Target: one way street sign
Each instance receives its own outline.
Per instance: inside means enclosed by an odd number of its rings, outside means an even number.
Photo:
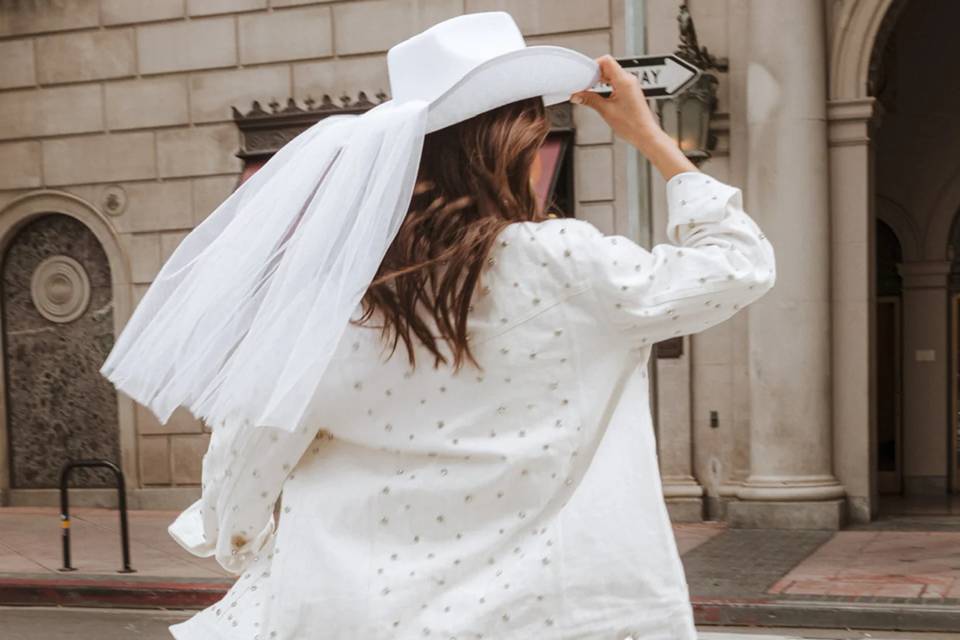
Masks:
[[[664,98],[673,96],[689,86],[701,73],[699,69],[676,55],[657,55],[653,56],[645,56],[617,58],[618,63],[626,70],[638,77],[646,98]],[[607,94],[611,93],[611,87],[605,83],[599,83],[590,89],[601,94]]]

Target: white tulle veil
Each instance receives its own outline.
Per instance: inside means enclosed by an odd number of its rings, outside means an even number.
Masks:
[[[416,178],[426,128],[428,103],[419,99],[401,102],[387,101],[363,114],[331,116],[314,124],[287,144],[186,236],[162,268],[135,310],[100,370],[117,388],[148,408],[164,424],[179,405],[212,427],[231,419],[293,431],[301,423],[321,377],[348,323],[405,217]]]
[[[387,54],[392,98],[361,115],[327,117],[294,138],[187,235],[160,270],[99,371],[119,389],[149,409],[163,424],[180,405],[213,427],[230,420],[294,431],[303,422],[326,367],[406,214],[412,194],[425,135],[513,101],[540,95],[548,106],[594,84],[600,76],[596,62],[576,51],[550,45],[526,46],[516,22],[505,12],[484,12],[452,17],[392,47]]]

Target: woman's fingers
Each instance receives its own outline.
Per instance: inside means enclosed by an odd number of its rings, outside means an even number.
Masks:
[[[645,141],[652,138],[657,138],[662,131],[648,104],[637,77],[621,67],[619,63],[609,54],[597,59],[601,80],[612,88],[609,97],[604,97],[593,91],[588,90],[575,93],[571,97],[572,102],[589,106],[596,110],[618,135],[641,146],[648,146]]]
[[[588,106],[602,113],[607,103],[608,99],[591,90],[585,90],[573,94],[570,99],[573,103]],[[612,60],[613,65],[619,66],[611,56],[607,55],[597,59],[600,73],[600,82],[611,86],[611,72],[610,63]]]
[[[603,97],[593,91],[583,91],[573,94],[571,101],[577,104],[584,104],[602,112],[605,106],[612,101],[616,101],[621,94],[639,93],[639,98],[644,99],[637,78],[622,68],[615,58],[609,55],[604,55],[596,60],[600,71],[600,81],[612,87],[610,97]]]
[[[622,68],[620,64],[610,55],[605,55],[597,59],[601,74],[601,80],[612,87],[614,94],[619,89],[623,89],[627,85],[631,84],[636,81],[634,76]]]
[[[593,91],[587,90],[573,94],[569,100],[575,104],[579,104],[591,107],[602,113],[606,105],[607,99]]]

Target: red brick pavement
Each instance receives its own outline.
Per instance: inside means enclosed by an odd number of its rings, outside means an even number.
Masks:
[[[944,599],[942,598],[960,598],[960,532],[898,531],[841,531],[771,587],[768,593],[775,594]]]

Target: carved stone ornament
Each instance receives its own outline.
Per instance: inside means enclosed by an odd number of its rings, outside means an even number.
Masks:
[[[105,187],[102,193],[101,204],[103,211],[112,216],[119,216],[125,211],[128,200],[125,190],[119,185],[110,185]]]
[[[710,53],[706,46],[700,46],[695,27],[686,0],[680,4],[677,20],[680,36],[680,43],[675,54],[704,71],[714,69],[718,71],[728,71],[730,62],[725,58],[719,58]]]
[[[356,100],[345,94],[339,98],[340,104],[336,104],[329,95],[323,95],[319,103],[310,96],[306,99],[302,108],[293,97],[288,98],[284,109],[276,99],[268,103],[269,111],[265,110],[259,101],[254,101],[247,112],[243,113],[235,107],[231,107],[234,121],[241,132],[241,149],[236,155],[241,158],[254,158],[272,155],[297,135],[319,121],[331,115],[359,114],[364,112],[387,99],[387,95],[381,91],[375,95],[376,102],[371,101],[365,92],[360,91]]]
[[[90,301],[91,291],[89,278],[83,267],[77,260],[65,255],[54,255],[39,263],[31,276],[31,295],[33,303],[40,314],[48,320],[58,323],[67,323],[73,321],[84,313]]]

